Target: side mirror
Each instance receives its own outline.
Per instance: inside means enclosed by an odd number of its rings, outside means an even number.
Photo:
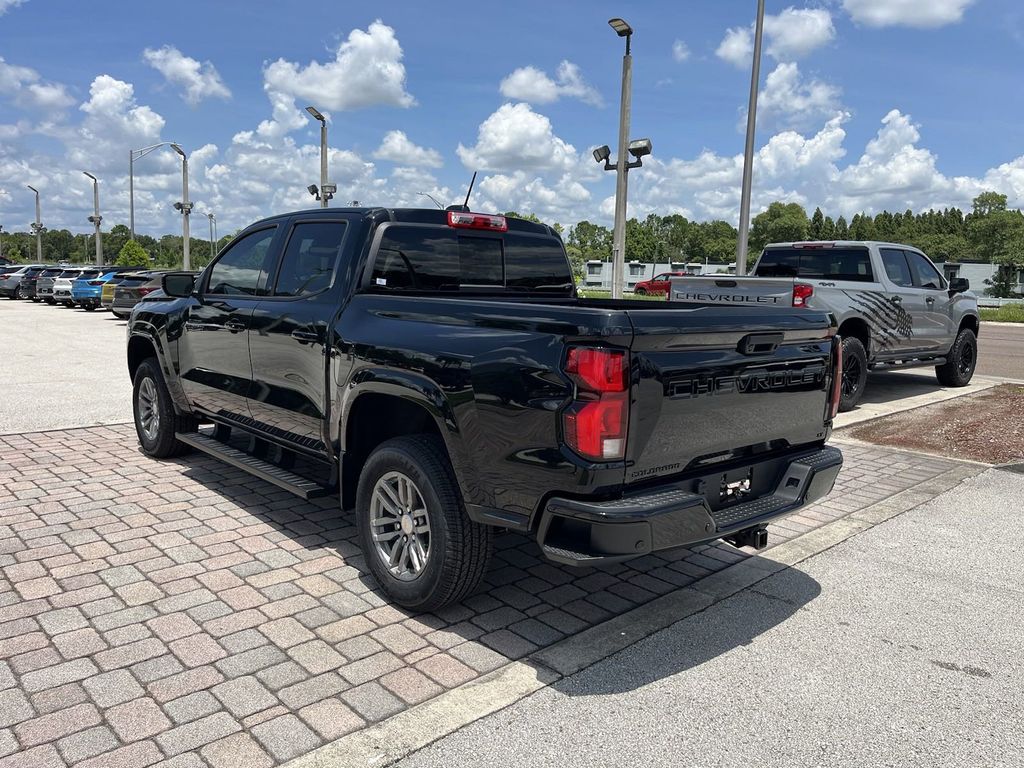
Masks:
[[[970,284],[967,278],[953,277],[949,279],[949,291],[952,293],[960,293],[968,291],[970,288]]]
[[[195,284],[195,275],[190,273],[169,273],[162,276],[161,284],[163,292],[168,296],[182,298],[190,296],[192,294]]]

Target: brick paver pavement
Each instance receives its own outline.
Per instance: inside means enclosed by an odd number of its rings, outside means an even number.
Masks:
[[[749,556],[723,544],[702,546],[604,568],[569,569],[549,564],[523,536],[501,535],[484,589],[464,602],[433,615],[413,615],[387,604],[366,574],[350,516],[340,513],[331,499],[308,504],[200,453],[161,463],[140,455],[131,425],[0,436],[0,768],[35,766],[273,766],[392,714]],[[770,543],[778,543],[942,474],[956,462],[861,446],[843,446],[847,462],[832,496],[771,527]]]

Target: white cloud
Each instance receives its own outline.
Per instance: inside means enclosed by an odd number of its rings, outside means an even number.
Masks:
[[[69,157],[76,166],[102,171],[109,169],[123,170],[128,149],[144,147],[160,141],[165,119],[148,106],[137,104],[131,84],[105,74],[96,77],[90,87],[90,98],[79,107],[85,115],[79,127],[65,137]],[[175,164],[170,157],[165,157],[162,164],[169,169]],[[160,167],[161,160],[155,157],[148,161],[151,167]]]
[[[37,70],[27,67],[8,64],[0,55],[0,94],[11,96],[15,104],[25,109],[41,110],[45,113],[42,117],[50,119],[73,104],[75,99],[69,94],[65,85],[43,81]]]
[[[440,167],[443,163],[440,153],[434,149],[421,147],[413,143],[402,130],[393,130],[385,134],[381,144],[372,156],[377,159],[387,160],[403,166],[415,166]]]
[[[403,52],[392,28],[377,20],[369,25],[366,31],[355,29],[337,48],[334,59],[324,63],[312,61],[306,66],[280,59],[266,66],[264,73],[264,88],[273,105],[273,119],[262,123],[257,130],[265,137],[280,136],[305,124],[306,120],[294,103],[297,98],[322,110],[350,110],[379,105],[410,107],[417,102],[405,89],[406,73],[402,62]]]
[[[824,9],[814,9],[788,7],[776,15],[766,15],[764,21],[764,40],[765,52],[779,62],[790,62],[804,57],[833,40],[835,36],[835,29],[830,12]],[[728,29],[716,51],[718,57],[738,67],[750,69],[753,50],[753,25]]]
[[[224,84],[214,65],[208,61],[202,63],[185,55],[174,46],[166,45],[158,49],[145,49],[143,56],[147,63],[161,73],[168,82],[183,89],[182,98],[193,107],[205,98],[214,97],[228,99],[232,94]]]
[[[774,127],[801,129],[820,123],[822,118],[833,115],[841,109],[839,88],[817,79],[804,80],[796,63],[780,63],[767,77],[758,98],[758,121]]]
[[[567,60],[560,62],[554,80],[543,71],[531,66],[519,68],[502,80],[499,90],[506,98],[540,104],[552,103],[563,97],[575,98],[594,106],[603,106],[603,100],[599,92],[586,83],[577,65]]]
[[[4,15],[7,11],[12,9],[22,4],[25,0],[0,0],[0,16]]]
[[[500,171],[530,169],[542,169],[552,172],[565,171],[580,162],[574,147],[555,135],[549,118],[533,111],[529,105],[524,103],[506,103],[480,124],[476,145],[467,148],[460,142],[456,152],[466,167],[472,169]]]
[[[673,57],[676,62],[683,62],[689,59],[691,55],[691,51],[684,41],[678,40],[673,41],[672,52]]]
[[[922,28],[932,28],[960,22],[966,9],[973,4],[976,0],[843,0],[842,5],[854,21],[871,27],[904,26]]]

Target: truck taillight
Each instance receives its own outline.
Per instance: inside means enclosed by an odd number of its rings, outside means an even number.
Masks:
[[[140,287],[137,289],[140,296],[144,296],[158,289],[155,287]]]
[[[597,461],[619,460],[624,459],[629,410],[628,376],[629,372],[627,352],[603,348],[574,347],[569,349],[564,370],[577,385],[576,401],[563,412],[563,429],[565,441],[569,448],[586,458]]]
[[[842,339],[838,336],[834,336],[832,344],[833,370],[829,409],[829,420],[835,419],[838,414],[842,392],[843,358]]]
[[[100,280],[90,280],[92,281],[88,281],[88,285],[93,286],[100,286],[104,284],[104,281]]]
[[[455,228],[479,229],[497,232],[506,232],[508,228],[505,216],[483,214],[468,212],[448,211],[448,225]]]
[[[807,301],[813,296],[814,290],[813,285],[796,283],[793,287],[792,304],[793,308],[803,308],[807,306]]]

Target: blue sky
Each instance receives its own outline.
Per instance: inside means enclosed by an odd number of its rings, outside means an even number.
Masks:
[[[191,194],[198,212],[215,211],[224,233],[261,216],[311,204],[305,185],[318,181],[318,127],[301,109],[311,102],[330,116],[331,177],[339,186],[338,200],[387,205],[423,204],[422,191],[449,202],[461,197],[473,169],[481,171],[473,207],[530,211],[566,224],[585,218],[610,224],[614,182],[589,157],[593,146],[616,141],[622,43],[606,25],[610,16],[623,16],[635,27],[632,137],[651,137],[655,154],[630,177],[630,215],[680,212],[692,218],[736,219],[754,1],[616,2],[446,5],[397,1],[377,6],[309,0],[300,4],[230,1],[165,5],[104,1],[0,0],[0,224],[24,230],[33,217],[30,183],[43,190],[43,224],[86,232],[91,194],[83,169],[100,175],[104,224],[127,221],[127,155],[129,148],[175,139],[191,153]],[[839,0],[805,3],[769,1],[755,176],[755,208],[779,198],[839,213],[967,204],[982,189],[998,188],[1018,206],[1024,202],[1024,103],[1017,95],[1024,41],[1024,10],[1007,0]],[[180,227],[171,205],[180,195],[180,170],[172,152],[160,150],[137,165],[137,230],[157,234]]]

